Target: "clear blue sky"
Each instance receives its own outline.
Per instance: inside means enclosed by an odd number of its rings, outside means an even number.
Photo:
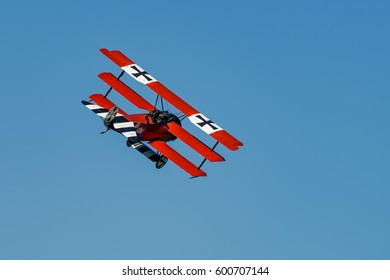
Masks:
[[[1,112],[2,118],[0,145],[0,259],[390,259],[390,147],[390,78],[390,5],[387,1],[45,1],[4,1],[0,3]],[[217,149],[228,161],[217,164],[205,163],[208,177],[189,181],[187,174],[171,163],[159,171],[138,153],[126,147],[122,136],[112,133],[101,136],[102,122],[79,102],[93,93],[104,93],[108,87],[96,77],[100,72],[109,71],[117,74],[121,71],[98,51],[102,47],[121,50],[196,108],[244,142],[245,146],[237,152],[231,152],[221,146]],[[172,145],[196,163],[202,160],[177,141]],[[125,80],[153,103],[155,96],[149,89]],[[139,111],[122,101],[121,106],[130,113]],[[194,132],[211,146],[212,141],[194,128]]]

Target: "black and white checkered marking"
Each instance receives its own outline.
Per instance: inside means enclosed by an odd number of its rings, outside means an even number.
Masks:
[[[152,82],[157,81],[156,79],[143,69],[139,66],[136,64],[133,64],[122,67],[122,69],[125,71],[131,76],[139,82],[144,83],[142,84],[147,84]]]
[[[113,121],[113,125],[114,129],[123,135],[128,138],[131,137],[137,137],[136,130],[133,122],[129,122],[124,116],[118,113],[115,117]],[[89,109],[95,113],[99,116],[104,119],[107,115],[109,110],[106,109],[95,104],[94,104],[84,101],[83,104]]]
[[[212,121],[202,114],[198,113],[191,116],[189,116],[189,120],[198,127],[204,131],[208,134],[218,131],[223,129],[220,127]]]
[[[137,137],[136,130],[133,122],[129,122],[123,115],[119,114],[118,114],[115,119],[113,125],[115,130],[119,132],[128,138],[131,137]]]
[[[127,142],[127,145],[132,147],[141,153],[146,157],[150,159],[153,162],[155,162],[159,160],[160,156],[146,145],[140,141],[139,142],[138,138],[129,138]]]

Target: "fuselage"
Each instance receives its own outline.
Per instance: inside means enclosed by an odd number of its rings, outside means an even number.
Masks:
[[[168,113],[164,113],[162,117],[158,121],[154,120],[150,120],[150,123],[137,123],[135,124],[137,136],[138,136],[140,140],[145,141],[155,141],[160,140],[165,142],[175,140],[176,138],[169,130],[167,124],[171,122],[175,122],[181,126],[181,122],[179,118],[173,114]]]

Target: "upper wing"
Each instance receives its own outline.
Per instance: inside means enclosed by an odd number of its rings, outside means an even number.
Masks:
[[[105,55],[125,71],[132,77],[139,82],[145,84],[163,98],[174,106],[189,118],[190,121],[202,130],[218,141],[231,150],[237,150],[239,146],[244,145],[240,141],[212,121],[171,91],[156,79],[126,56],[121,52],[117,50],[110,51],[106,49],[101,49],[101,52]]]

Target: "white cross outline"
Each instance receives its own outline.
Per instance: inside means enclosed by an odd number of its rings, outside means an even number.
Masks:
[[[149,84],[149,83],[157,81],[155,78],[137,64],[131,64],[121,68],[125,71],[132,77],[139,82],[143,84]]]

